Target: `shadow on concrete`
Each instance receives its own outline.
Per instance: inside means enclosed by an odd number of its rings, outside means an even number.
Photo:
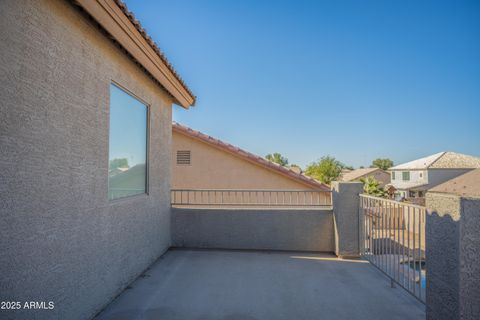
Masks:
[[[401,289],[392,289],[387,278],[368,263],[356,259],[340,260],[333,255],[298,252],[204,250],[185,250],[170,250],[127,290],[98,315],[97,319],[251,319],[289,319],[366,319],[370,320],[381,319],[425,319],[424,305]]]

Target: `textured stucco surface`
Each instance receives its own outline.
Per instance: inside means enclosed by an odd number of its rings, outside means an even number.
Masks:
[[[253,249],[274,250],[290,250],[332,252],[334,248],[332,210],[258,209],[202,209],[172,208],[172,238],[173,246],[191,248]]]
[[[172,135],[172,188],[211,189],[295,189],[299,190],[315,188],[278,173],[277,171],[270,170],[253,162],[251,162],[218,148],[194,138],[174,131]],[[176,154],[178,150],[187,150],[191,151],[191,165],[176,165]]]
[[[24,1],[0,0],[0,97],[0,169],[1,173],[0,230],[0,301],[54,301],[55,310],[0,312],[0,318],[31,319],[87,319],[96,313],[164,252],[170,244],[169,182],[170,178],[171,100],[148,76],[67,1],[53,0]],[[149,179],[149,194],[111,202],[107,200],[109,106],[109,87],[112,79],[150,104]]]
[[[426,226],[426,258],[428,274],[427,279],[427,319],[445,320],[450,319],[466,319],[471,320],[480,318],[480,265],[480,198],[464,198],[454,195],[428,192],[426,196],[427,217]]]
[[[462,211],[461,228],[459,250],[460,248],[460,279],[459,279],[461,287],[460,292],[460,319],[469,320],[480,319],[480,198],[461,198],[461,205]]]
[[[361,182],[336,182],[332,182],[332,193],[334,220],[335,240],[335,253],[341,257],[346,257],[359,256],[360,252],[359,243],[359,216],[358,212],[359,208],[359,194],[362,193],[363,185]]]

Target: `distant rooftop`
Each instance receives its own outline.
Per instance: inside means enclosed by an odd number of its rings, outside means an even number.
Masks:
[[[427,169],[473,169],[480,168],[480,158],[468,155],[452,152],[441,152],[426,157],[415,160],[402,164],[390,168],[390,170],[404,170]]]
[[[353,181],[362,177],[373,173],[382,169],[374,167],[376,168],[363,168],[357,169],[347,172],[342,175],[342,181]]]
[[[450,180],[431,189],[429,192],[454,194],[462,196],[480,197],[480,169],[476,169]]]

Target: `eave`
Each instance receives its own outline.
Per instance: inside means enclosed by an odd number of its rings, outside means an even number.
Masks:
[[[121,46],[156,80],[160,83],[163,87],[173,98],[175,103],[187,109],[195,103],[195,97],[190,91],[152,41],[141,28],[132,15],[127,12],[125,6],[114,0],[76,0],[75,2],[80,6]]]

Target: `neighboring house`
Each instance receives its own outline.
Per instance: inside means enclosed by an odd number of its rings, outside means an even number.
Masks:
[[[424,197],[426,191],[438,185],[472,170],[480,167],[480,158],[468,155],[451,152],[441,152],[436,154],[395,166],[389,169],[391,176],[391,184],[396,190],[396,194],[397,198],[413,198]]]
[[[441,184],[427,191],[429,192],[436,193],[452,194],[464,197],[480,197],[480,169],[475,169]]]
[[[173,122],[172,143],[172,189],[179,189],[293,189],[298,190],[311,189],[330,190],[327,186],[294,170],[284,167],[212,137],[179,124]]]
[[[1,144],[0,223],[0,301],[46,301],[55,303],[53,310],[1,310],[0,318],[17,319],[90,319],[170,247],[170,179],[172,103],[188,108],[194,103],[195,98],[153,42],[121,2],[113,0],[37,0],[33,1],[1,0],[0,5],[0,72],[0,138]],[[110,171],[110,163],[129,163]]]
[[[380,187],[382,187],[389,183],[390,183],[390,174],[386,171],[379,168],[359,168],[361,169],[356,169],[342,174],[341,181],[358,181],[362,178],[372,177],[376,179],[379,183]]]

